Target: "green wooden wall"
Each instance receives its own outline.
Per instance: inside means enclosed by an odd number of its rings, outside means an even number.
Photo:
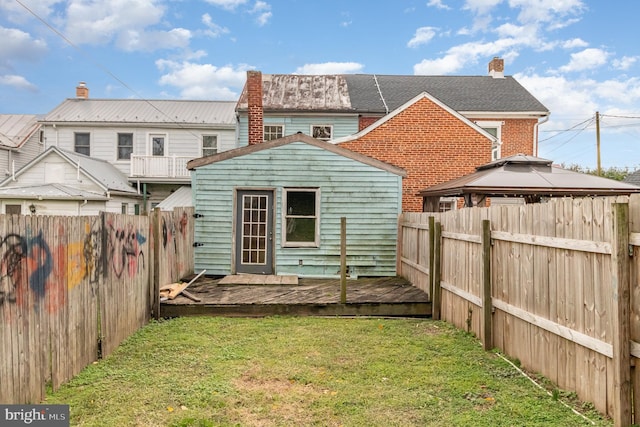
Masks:
[[[289,144],[229,159],[197,168],[192,175],[192,184],[196,213],[203,216],[195,220],[195,241],[202,244],[195,249],[195,271],[206,269],[208,274],[221,275],[231,274],[234,207],[234,189],[275,188],[274,213],[276,223],[274,231],[275,247],[275,270],[277,274],[296,274],[302,277],[334,277],[339,275],[340,257],[340,217],[347,217],[347,262],[352,276],[394,276],[396,272],[397,219],[401,209],[402,177],[303,142],[294,142]],[[320,187],[320,246],[316,248],[287,248],[281,246],[282,202],[282,189],[289,187]]]
[[[351,116],[264,116],[263,121],[264,125],[284,125],[284,136],[295,134],[299,132],[310,135],[311,125],[333,125],[333,139],[351,135],[358,132],[358,128],[359,120],[357,115]],[[247,117],[245,113],[238,118],[238,146],[240,147],[248,145],[248,134]]]

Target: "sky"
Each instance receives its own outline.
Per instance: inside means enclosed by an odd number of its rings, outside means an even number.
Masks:
[[[90,98],[145,99],[236,100],[244,85],[247,70],[258,70],[267,74],[322,74],[353,73],[411,75],[487,75],[489,61],[497,56],[505,60],[505,74],[513,76],[551,111],[550,119],[540,127],[538,155],[560,164],[596,168],[597,162],[596,111],[599,115],[601,167],[640,169],[640,48],[637,18],[640,14],[640,2],[633,0],[619,4],[600,0],[132,0],[0,0],[0,114],[46,114],[66,99],[74,97],[77,84],[82,80],[90,88]]]

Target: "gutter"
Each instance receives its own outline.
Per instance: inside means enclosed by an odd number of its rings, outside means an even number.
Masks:
[[[545,123],[549,120],[550,116],[551,115],[546,115],[542,120],[537,122],[534,126],[533,145],[533,151],[532,151],[534,156],[538,157],[538,134],[539,136],[538,128],[540,124],[544,124]]]

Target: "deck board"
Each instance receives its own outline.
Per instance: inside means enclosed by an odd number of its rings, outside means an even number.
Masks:
[[[173,317],[191,315],[234,316],[307,315],[365,316],[412,316],[427,317],[431,315],[431,304],[426,293],[401,277],[365,278],[347,280],[347,297],[346,304],[340,304],[340,279],[299,279],[297,284],[268,284],[264,281],[259,284],[226,284],[219,278],[204,278],[198,280],[189,287],[190,292],[202,300],[198,303],[180,295],[173,300],[161,302],[161,317]],[[254,282],[259,280],[251,278]]]

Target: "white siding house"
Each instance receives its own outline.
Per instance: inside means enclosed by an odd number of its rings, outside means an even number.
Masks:
[[[89,99],[87,87],[82,84],[76,90],[77,97],[66,100],[45,116],[42,122],[46,147],[57,147],[68,151],[81,153],[110,163],[127,177],[143,196],[143,210],[148,211],[180,187],[190,185],[190,171],[185,167],[189,160],[236,148],[236,125],[235,102],[229,101],[145,100],[131,99]]]
[[[129,184],[126,177],[112,165],[107,162],[57,148],[52,146],[20,170],[0,183],[0,214],[72,215],[95,215],[102,211],[109,212],[134,214],[143,197]]]
[[[34,115],[0,114],[0,171],[5,177],[18,170],[34,158],[44,150],[43,136],[41,126],[38,121],[38,116]]]

